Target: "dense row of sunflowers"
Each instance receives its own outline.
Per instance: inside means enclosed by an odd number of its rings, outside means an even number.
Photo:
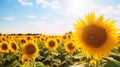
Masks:
[[[78,19],[76,24],[74,24],[75,28],[75,32],[70,32],[63,35],[54,35],[36,34],[27,35],[25,34],[12,34],[14,35],[8,34],[0,35],[0,67],[68,67],[78,65],[85,67],[119,67],[120,65],[120,56],[119,52],[120,50],[119,46],[120,40],[120,36],[116,33],[120,30],[114,26],[115,21],[110,21],[110,19],[104,20],[103,19],[103,15],[99,16],[97,20],[94,12],[85,16],[85,20],[81,19]]]

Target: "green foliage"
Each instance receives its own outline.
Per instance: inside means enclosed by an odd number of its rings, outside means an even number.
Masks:
[[[120,67],[120,62],[117,61],[113,59],[109,59],[109,61],[108,59],[104,66],[105,67]]]

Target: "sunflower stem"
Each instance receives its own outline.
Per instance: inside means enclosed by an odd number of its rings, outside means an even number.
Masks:
[[[35,60],[36,59],[32,59],[31,62],[31,67],[36,67]]]
[[[96,60],[96,66],[94,67],[99,67],[99,60]]]
[[[20,66],[20,62],[22,57],[20,51],[18,53],[19,59],[18,60]]]
[[[29,65],[30,67],[34,67],[33,58],[31,61],[30,59]]]
[[[52,51],[50,51],[51,57],[51,62],[50,60],[51,66],[52,67],[53,67],[53,62],[54,56]]]
[[[72,60],[73,55],[74,54],[70,53],[70,63],[72,64],[73,63]]]
[[[4,54],[2,52],[1,54],[1,63],[0,64],[4,64],[4,57],[3,59]]]

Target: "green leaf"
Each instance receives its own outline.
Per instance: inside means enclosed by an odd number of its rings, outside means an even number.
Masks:
[[[58,52],[54,52],[52,51],[51,53],[56,56],[58,56]]]
[[[17,60],[10,61],[6,60],[5,63],[5,67],[17,67],[19,64]]]
[[[29,65],[25,64],[24,64],[19,67],[29,67]]]
[[[11,65],[11,67],[17,67],[19,64],[17,60],[15,60]]]
[[[105,63],[104,67],[120,67],[120,63],[116,61],[110,60],[108,60],[106,64]]]
[[[36,62],[36,67],[44,67],[44,64],[41,62]]]
[[[88,63],[83,63],[79,65],[73,65],[69,67],[89,67]]]
[[[51,56],[49,54],[44,61],[48,61],[46,60],[50,61],[51,60]]]
[[[0,64],[0,67],[4,67],[4,65],[2,64]]]

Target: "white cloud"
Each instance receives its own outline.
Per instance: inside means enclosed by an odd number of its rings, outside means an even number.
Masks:
[[[40,7],[45,8],[48,6],[44,4]]]
[[[23,5],[26,5],[33,6],[33,3],[31,2],[26,2],[23,0],[19,0],[17,1]]]
[[[50,5],[49,7],[52,9],[59,9],[60,8],[59,4],[57,0],[53,0]]]
[[[2,19],[9,21],[13,21],[14,19],[15,18],[11,17],[7,16],[9,17],[5,17]]]
[[[36,3],[39,4],[43,2],[45,0],[36,0]]]
[[[43,16],[38,17],[38,19],[42,20],[46,20],[52,15],[48,14]]]
[[[36,2],[38,5],[41,4],[41,7],[44,8],[57,9],[59,9],[60,8],[58,0],[53,0],[50,2],[49,2],[45,0],[36,0]],[[23,5],[26,5],[33,6],[33,4],[34,3],[23,0],[19,0],[17,1]]]
[[[111,6],[109,6],[101,8],[100,12],[107,14],[109,14],[120,15],[120,8],[115,7]],[[120,5],[117,6],[120,7]]]
[[[120,8],[120,4],[118,4],[118,8]]]
[[[43,0],[36,0],[37,5],[38,4],[39,4],[43,5],[40,7],[44,8],[57,9],[59,9],[60,8],[58,0],[53,0],[50,2]]]
[[[51,15],[52,14],[48,14],[41,16],[37,16],[33,15],[23,16],[23,18],[33,19],[40,20],[47,20]]]
[[[26,18],[31,19],[35,19],[37,17],[33,15],[29,15],[27,16],[26,17]]]
[[[42,6],[40,7],[45,8],[49,7],[50,3],[46,1],[41,2]]]

